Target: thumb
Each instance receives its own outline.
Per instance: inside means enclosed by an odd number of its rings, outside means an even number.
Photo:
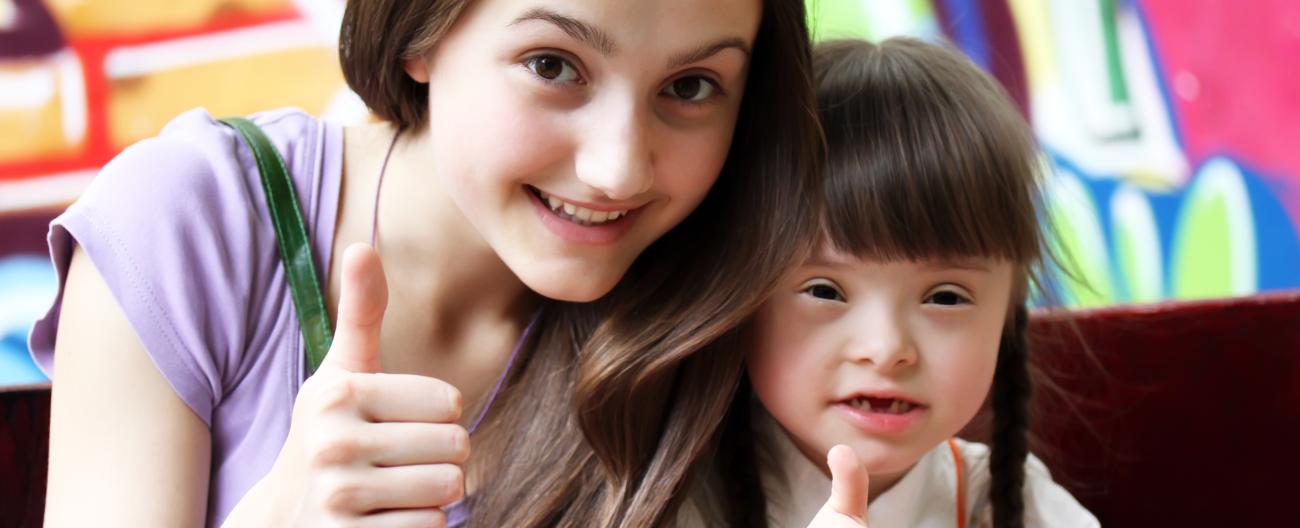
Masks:
[[[388,297],[388,290],[385,275],[378,254],[368,244],[356,243],[348,247],[343,255],[341,287],[336,330],[330,349],[322,365],[354,372],[371,373],[379,371],[379,351],[380,333]]]
[[[869,481],[868,474],[854,451],[846,445],[836,445],[828,452],[827,463],[831,473],[832,483],[830,497],[826,503],[827,507],[843,515],[851,517],[865,526],[867,517]]]

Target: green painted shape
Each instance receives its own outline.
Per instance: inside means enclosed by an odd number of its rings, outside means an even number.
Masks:
[[[1063,304],[1068,306],[1085,308],[1114,304],[1117,300],[1113,280],[1109,268],[1109,259],[1096,214],[1097,208],[1088,195],[1073,195],[1065,198],[1053,192],[1049,200],[1049,217],[1056,233],[1049,233],[1049,243],[1061,266],[1067,267],[1068,272],[1056,272]]]
[[[1160,243],[1149,208],[1143,207],[1139,212],[1129,208],[1118,209],[1112,207],[1113,244],[1116,266],[1127,289],[1127,301],[1143,303],[1162,300],[1164,293],[1164,281],[1161,273],[1157,273],[1154,278],[1149,275],[1150,266],[1154,265],[1158,268],[1162,260]],[[1148,203],[1143,199],[1142,204]]]
[[[871,38],[871,29],[867,21],[866,10],[862,0],[807,0],[806,7],[810,32],[814,41],[818,41],[836,38]]]
[[[1143,303],[1150,303],[1162,299],[1161,283],[1147,280],[1141,270],[1141,259],[1145,259],[1150,251],[1144,251],[1139,245],[1138,239],[1127,225],[1117,224],[1115,228],[1115,259],[1128,287],[1128,302]]]
[[[1193,192],[1185,205],[1186,209],[1178,227],[1174,245],[1172,262],[1174,266],[1173,296],[1183,299],[1198,299],[1230,296],[1234,294],[1232,283],[1233,260],[1228,201],[1224,195]]]

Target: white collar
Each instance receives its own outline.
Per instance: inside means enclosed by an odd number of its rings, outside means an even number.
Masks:
[[[868,522],[872,528],[950,528],[956,525],[956,486],[955,461],[946,442],[926,453],[891,489],[872,499],[868,509]],[[771,441],[778,464],[775,468],[765,466],[760,470],[767,502],[769,519],[772,526],[784,528],[805,528],[829,497],[830,479],[797,448],[787,433],[765,412],[761,412],[757,431]]]

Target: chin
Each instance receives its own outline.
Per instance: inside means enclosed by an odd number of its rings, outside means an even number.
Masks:
[[[516,274],[529,289],[547,298],[560,301],[580,303],[595,301],[610,292],[627,269],[621,268],[615,272],[609,269],[597,270],[583,269],[570,266],[560,266],[552,269],[542,269],[538,267],[516,270]]]
[[[856,453],[869,473],[890,474],[908,470],[929,450],[910,444],[900,445],[893,445],[885,443],[857,441],[848,443]]]

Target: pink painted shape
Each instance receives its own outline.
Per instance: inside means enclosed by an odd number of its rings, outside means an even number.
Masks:
[[[1282,178],[1283,187],[1292,187],[1278,194],[1300,227],[1300,2],[1293,0],[1252,0],[1248,2],[1226,2],[1219,0],[1138,0],[1145,13],[1160,72],[1167,85],[1179,133],[1192,166],[1199,166],[1209,155],[1228,154],[1271,178]]]

